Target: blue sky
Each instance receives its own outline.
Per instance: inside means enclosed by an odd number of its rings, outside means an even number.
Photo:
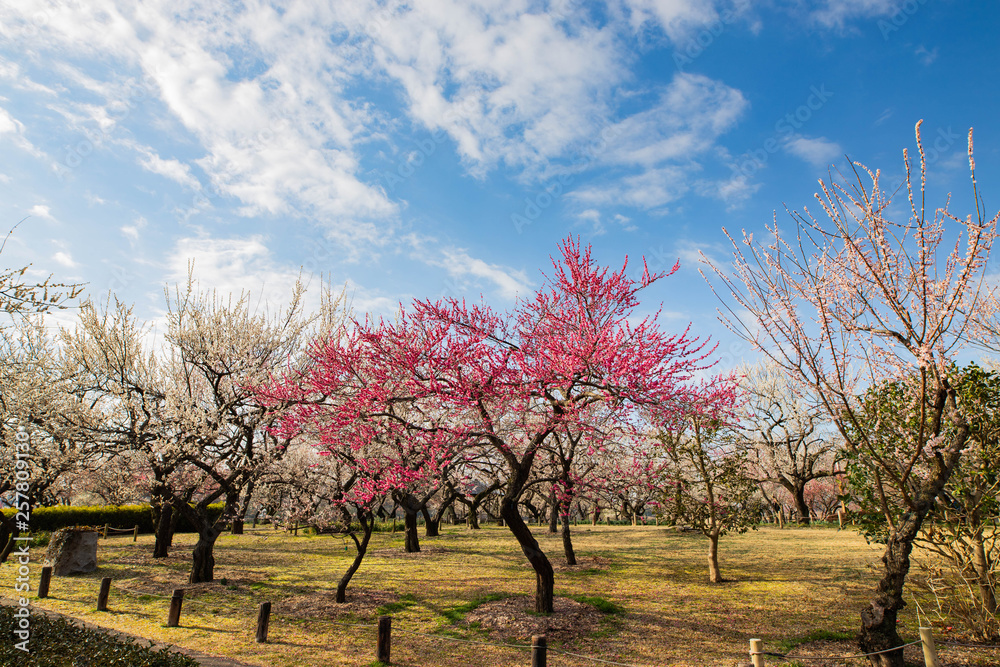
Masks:
[[[249,289],[272,305],[283,303],[300,269],[315,288],[321,276],[348,287],[356,313],[390,314],[401,300],[450,296],[483,299],[502,309],[538,285],[560,238],[578,234],[605,264],[646,257],[652,268],[666,268],[680,258],[682,270],[647,291],[644,308],[663,307],[663,326],[718,339],[724,366],[754,356],[725,334],[715,317],[717,301],[698,273],[699,251],[724,264],[729,256],[722,229],[760,231],[776,210],[806,206],[831,165],[845,166],[845,155],[900,178],[903,147],[913,147],[913,124],[922,118],[936,203],[954,191],[953,211],[969,210],[965,133],[975,127],[978,176],[988,209],[997,209],[1000,174],[999,4],[942,0],[611,0],[607,2],[462,0],[236,3],[6,0],[0,8],[0,224],[8,228],[27,216],[3,250],[6,267],[31,263],[34,274],[87,283],[88,296],[101,301],[111,290],[152,322],[164,314],[163,286],[184,280],[192,258],[200,285],[224,292]]]

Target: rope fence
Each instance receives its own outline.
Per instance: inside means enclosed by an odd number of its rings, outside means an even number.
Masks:
[[[802,661],[862,660],[871,656],[899,651],[911,646],[922,645],[925,667],[942,667],[931,628],[921,626],[919,639],[894,647],[875,652],[828,656],[805,655],[764,650],[763,639],[749,639],[751,663],[744,667],[765,667],[765,657]],[[562,655],[603,665],[613,665],[619,667],[652,667],[605,659],[548,647],[546,635],[534,635],[530,645],[472,640],[437,634],[433,635],[397,627],[395,633],[409,636],[489,648],[531,652],[532,667],[546,667],[547,654]],[[217,602],[204,602],[195,598],[185,598],[185,589],[175,589],[170,596],[156,593],[115,586],[114,591],[125,596],[154,598],[168,602],[166,627],[181,627],[182,606],[196,605],[216,615],[222,608],[253,616],[254,605],[241,606]],[[377,624],[344,622],[328,619],[330,623],[343,627],[372,629],[376,631],[376,659],[386,665],[390,665],[391,652],[392,616],[381,616]],[[264,601],[256,607],[255,642],[266,643],[268,639],[272,602]],[[112,582],[110,576],[101,579],[96,607],[98,611],[107,611]],[[36,595],[41,599],[48,597],[51,584],[52,566],[43,566]],[[990,645],[945,641],[941,645],[986,649],[1000,649],[1000,645]],[[66,601],[85,605],[93,603],[91,599],[59,598]]]
[[[109,524],[105,524],[100,531],[101,538],[107,539],[109,533],[125,534],[130,533],[133,535],[133,542],[136,542],[138,538],[139,527],[137,524],[132,528],[122,528],[122,529],[110,527]]]

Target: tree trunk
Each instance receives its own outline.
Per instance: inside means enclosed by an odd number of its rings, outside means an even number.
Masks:
[[[549,504],[550,509],[549,522],[549,533],[554,534],[558,532],[559,528],[560,501],[559,503],[555,489],[555,485],[553,485],[550,493]]]
[[[417,518],[417,512],[403,505],[404,517],[404,550],[408,553],[420,552]]]
[[[798,517],[798,523],[803,526],[810,525],[810,510],[804,498],[804,483],[796,483],[792,489],[791,489]]]
[[[719,532],[712,530],[709,535],[709,552],[708,556],[709,576],[709,581],[714,584],[723,582],[720,571],[718,560],[718,554]]]
[[[248,511],[255,485],[253,481],[249,481],[242,493],[242,502],[237,501],[235,504],[237,508],[236,514],[233,519],[232,524],[232,534],[236,535],[244,533],[244,518]]]
[[[567,503],[566,512],[561,515],[561,530],[564,553],[567,565],[577,565],[574,549],[572,543],[569,521],[569,507]]]
[[[554,586],[554,572],[552,566],[520,515],[516,499],[505,498],[501,503],[500,514],[521,547],[524,554],[536,573],[535,613],[551,614],[553,610]]]
[[[355,543],[357,550],[357,554],[352,563],[340,580],[337,587],[335,598],[336,603],[346,603],[346,592],[348,585],[352,578],[359,568],[365,556],[373,530],[374,524],[374,517],[370,516],[366,518],[359,512],[358,518],[363,530],[363,536],[360,542],[352,532],[351,537]]]
[[[214,581],[214,568],[215,560],[213,555],[214,545],[221,531],[216,525],[208,526],[206,522],[202,522],[199,531],[199,538],[193,550],[192,566],[188,583],[196,583]]]
[[[994,582],[991,577],[989,558],[985,551],[983,529],[979,528],[973,536],[973,546],[975,558],[974,567],[984,610],[994,616],[997,612],[997,602]]]
[[[435,537],[439,536],[440,515],[432,516],[426,505],[420,509],[425,519],[425,537]]]
[[[168,556],[170,547],[171,546],[174,520],[174,510],[172,505],[167,503],[161,503],[159,509],[159,514],[155,530],[155,539],[153,553],[153,558],[164,558]]]
[[[6,563],[14,547],[14,538],[19,536],[20,531],[13,519],[9,519],[0,511],[0,521],[3,527],[3,536],[0,542],[3,546],[0,552],[0,563]]]
[[[862,624],[859,646],[865,654],[900,646],[904,643],[897,633],[897,614],[906,606],[902,596],[904,583],[910,567],[909,558],[915,538],[927,510],[917,513],[909,512],[901,519],[895,531],[891,534],[883,556],[884,574],[877,586],[875,598],[861,614]],[[904,667],[903,652],[898,650],[870,656],[869,660],[874,667]]]

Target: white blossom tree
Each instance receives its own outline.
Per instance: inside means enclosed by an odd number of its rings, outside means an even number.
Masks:
[[[873,666],[902,667],[903,658],[896,626],[913,545],[923,523],[959,461],[970,436],[968,418],[957,403],[954,359],[986,316],[995,311],[993,296],[985,281],[985,267],[996,233],[997,215],[987,216],[976,185],[971,129],[968,143],[974,212],[962,218],[950,212],[948,206],[927,210],[927,164],[917,123],[919,172],[913,175],[908,153],[904,150],[906,206],[893,206],[893,193],[883,190],[881,173],[854,163],[854,183],[833,177],[816,196],[825,220],[816,219],[807,209],[792,213],[794,233],[781,232],[776,221],[763,241],[745,232],[741,240],[733,239],[735,274],[715,268],[715,275],[727,291],[723,319],[736,334],[749,341],[815,394],[847,441],[846,448],[869,470],[889,528],[883,559],[884,569],[871,604],[861,612],[860,647],[867,653],[887,651],[870,657]],[[902,436],[892,456],[885,456],[858,418],[859,392],[887,382],[897,382],[906,396],[903,403],[924,427]]]

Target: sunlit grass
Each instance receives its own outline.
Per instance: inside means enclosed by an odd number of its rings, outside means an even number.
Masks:
[[[534,575],[508,531],[494,526],[471,532],[463,527],[443,527],[441,537],[421,539],[423,554],[402,554],[402,534],[375,534],[369,555],[347,591],[387,591],[394,597],[365,612],[356,611],[347,616],[301,619],[281,610],[284,601],[319,591],[332,602],[337,583],[355,553],[340,537],[292,535],[270,530],[220,538],[216,550],[216,583],[196,587],[184,585],[195,535],[177,535],[170,560],[156,563],[142,556],[151,551],[152,537],[101,540],[98,571],[88,575],[54,578],[49,599],[38,601],[37,606],[64,612],[97,624],[258,665],[368,665],[374,660],[376,617],[381,614],[393,614],[393,664],[450,666],[530,664],[530,657],[520,648],[490,647],[453,640],[489,641],[484,632],[462,620],[468,612],[487,601],[534,593]],[[826,528],[767,529],[722,539],[721,565],[725,583],[712,586],[707,581],[707,542],[697,534],[679,534],[652,526],[579,526],[573,534],[580,566],[556,574],[557,594],[594,605],[609,616],[601,630],[559,649],[639,665],[722,665],[745,660],[749,637],[761,637],[771,648],[813,636],[838,636],[853,632],[875,582],[872,566],[881,554],[853,532]],[[167,600],[173,588],[189,588],[179,628],[165,628]],[[269,644],[253,642],[258,604],[273,602]],[[99,580],[107,575],[114,579],[109,613],[95,612]],[[537,527],[537,537],[555,564],[561,561],[561,539]],[[10,563],[0,570],[0,591],[8,598],[13,596],[14,571]],[[594,664],[585,660],[559,655],[557,665]],[[904,615],[903,632],[915,635],[913,617]],[[39,567],[35,562],[31,576],[35,583]]]

